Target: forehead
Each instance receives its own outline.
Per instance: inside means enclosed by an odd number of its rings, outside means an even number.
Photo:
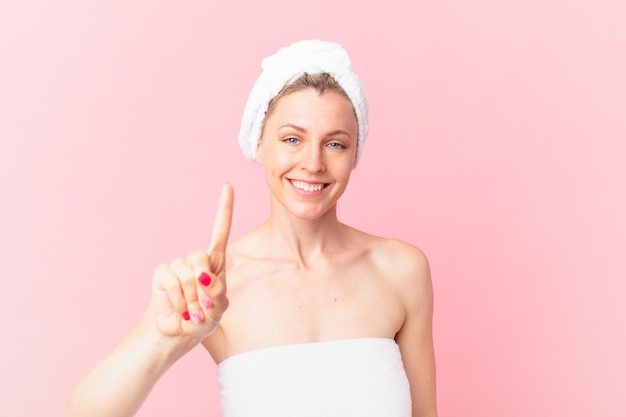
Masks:
[[[352,104],[348,98],[335,92],[330,91],[320,94],[311,88],[294,92],[280,98],[273,110],[266,120],[267,127],[289,123],[305,127],[325,127],[335,129],[340,128],[352,132],[356,140],[357,130],[357,119]]]

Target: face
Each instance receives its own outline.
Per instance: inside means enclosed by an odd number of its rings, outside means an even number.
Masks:
[[[327,92],[321,95],[311,88],[289,94],[280,99],[271,115],[267,118],[257,153],[257,161],[264,166],[266,180],[271,191],[273,208],[281,208],[300,218],[315,219],[335,210],[337,200],[343,193],[346,187],[355,162],[358,130],[357,122],[351,102],[345,97],[334,92]]]

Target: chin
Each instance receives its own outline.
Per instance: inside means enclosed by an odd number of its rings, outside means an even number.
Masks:
[[[330,215],[334,212],[333,208],[336,206],[334,205],[330,207],[286,207],[291,214],[299,219],[306,220],[318,220],[328,215]]]

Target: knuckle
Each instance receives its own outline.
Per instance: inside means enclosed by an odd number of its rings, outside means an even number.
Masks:
[[[168,273],[168,266],[166,263],[162,263],[156,267],[155,270],[155,275],[163,275]]]
[[[169,292],[168,293],[181,291],[180,290],[180,285],[177,279],[170,279],[168,280],[167,280],[162,284],[165,291]]]
[[[181,257],[175,259],[171,262],[171,266],[174,268],[179,268],[185,265],[186,265],[186,261],[182,258],[179,258]]]
[[[173,271],[178,279],[183,283],[187,283],[189,280],[193,280],[194,276],[193,272],[190,266],[187,261],[181,258],[178,258],[172,262],[171,267],[172,271]]]
[[[205,252],[198,250],[189,253],[188,258],[191,263],[195,264],[205,262],[207,261],[207,255]]]

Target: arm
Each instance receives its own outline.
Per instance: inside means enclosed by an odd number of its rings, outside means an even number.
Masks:
[[[410,383],[412,403],[412,417],[437,417],[435,362],[432,331],[433,303],[433,293],[428,261],[422,252],[412,247],[408,247],[406,261],[400,263],[403,280],[402,296],[406,314],[404,324],[396,336],[396,341],[400,348],[406,372]]]
[[[66,417],[131,417],[137,412],[160,377],[181,357],[214,332],[219,337],[219,323],[222,315],[228,306],[225,278],[226,258],[226,247],[232,219],[233,201],[233,189],[229,186],[224,186],[221,197],[209,250],[192,252],[186,259],[179,258],[168,265],[164,264],[157,268],[152,284],[153,290],[150,305],[139,322],[107,356],[81,379],[69,397],[66,407]]]
[[[196,345],[192,338],[186,341],[161,335],[156,329],[154,314],[150,307],[140,321],[122,341],[116,345],[108,355],[82,378],[69,397],[66,409],[66,417],[88,416],[93,417],[108,416],[125,417],[134,415],[143,403],[157,381],[174,362]]]

